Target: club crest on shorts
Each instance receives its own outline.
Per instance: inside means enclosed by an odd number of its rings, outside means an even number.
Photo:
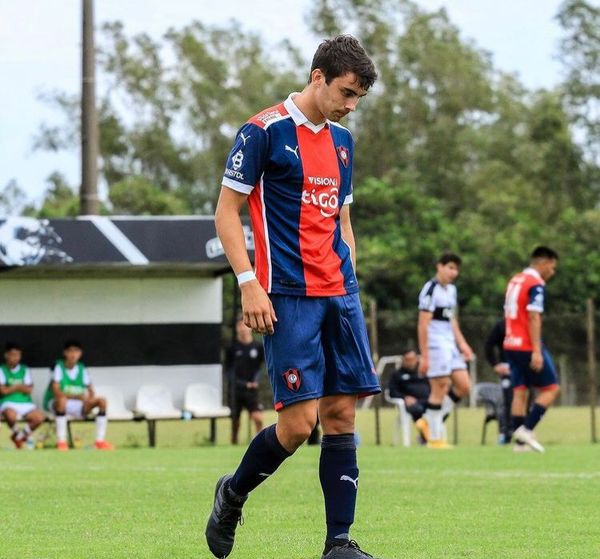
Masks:
[[[301,374],[299,370],[294,368],[286,370],[282,375],[286,383],[289,390],[296,392],[298,391],[301,385]]]
[[[343,146],[338,146],[336,149],[339,157],[344,167],[348,167],[349,161],[349,149]]]

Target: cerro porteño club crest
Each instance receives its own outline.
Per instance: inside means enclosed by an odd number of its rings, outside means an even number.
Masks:
[[[298,391],[301,385],[301,375],[299,370],[295,369],[289,369],[283,373],[283,377],[286,383],[289,390],[296,392]]]
[[[342,146],[339,146],[335,149],[337,149],[338,156],[344,167],[348,167],[349,161],[349,151],[346,147]]]

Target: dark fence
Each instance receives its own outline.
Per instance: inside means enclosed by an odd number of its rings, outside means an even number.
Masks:
[[[545,314],[543,320],[543,338],[556,363],[561,378],[562,390],[560,402],[565,405],[588,405],[590,401],[590,383],[587,352],[587,317],[585,313],[579,314]],[[417,311],[401,312],[379,311],[377,315],[379,347],[379,356],[398,354],[407,345],[417,346],[417,335],[416,331]],[[478,382],[498,380],[486,361],[484,353],[484,343],[492,327],[499,319],[500,315],[476,315],[462,312],[459,319],[462,331],[477,355]],[[595,312],[596,343],[596,357],[600,358],[599,344],[600,320],[600,312]]]

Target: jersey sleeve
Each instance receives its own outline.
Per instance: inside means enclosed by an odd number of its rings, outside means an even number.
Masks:
[[[83,382],[86,387],[91,385],[91,378],[88,370],[87,367],[85,367],[83,373]]]
[[[33,384],[33,381],[31,373],[29,368],[27,366],[26,371],[24,377],[24,384],[30,386],[34,385]]]
[[[351,134],[349,133],[350,148],[348,168],[349,176],[349,186],[342,205],[347,205],[353,203],[353,164],[354,144],[354,140]]]
[[[3,370],[1,368],[0,370],[0,385],[6,385],[6,378]]]
[[[253,123],[246,123],[239,129],[227,160],[222,185],[244,194],[250,194],[262,176],[267,157],[268,145],[268,135],[266,131]]]
[[[432,281],[428,281],[423,288],[419,296],[419,303],[418,307],[420,311],[424,311],[433,313],[435,309],[435,304],[433,298],[433,292],[436,284]]]
[[[545,287],[540,284],[532,286],[529,290],[528,295],[528,303],[525,310],[534,312],[543,313],[544,311]]]
[[[62,371],[61,367],[57,364],[54,368],[51,377],[52,381],[60,383],[62,379]]]

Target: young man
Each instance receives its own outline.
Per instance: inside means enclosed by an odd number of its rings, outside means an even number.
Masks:
[[[206,528],[207,545],[216,557],[226,558],[233,548],[235,529],[248,494],[271,475],[309,436],[319,415],[323,431],[319,476],[324,496],[327,531],[323,559],[361,559],[369,556],[348,536],[354,517],[358,480],[354,427],[356,397],[381,391],[372,362],[358,294],[349,206],[352,201],[353,140],[350,132],[337,122],[353,110],[377,78],[373,64],[356,38],[346,35],[321,42],[314,56],[308,83],[301,93],[292,93],[287,100],[252,117],[239,131],[227,163],[216,215],[216,228],[241,289],[244,323],[264,335],[265,355],[279,420],[256,436],[234,474],[222,477],[217,484],[214,506]],[[245,245],[239,212],[248,200],[255,241],[255,273],[252,269]]]
[[[531,450],[543,452],[544,448],[536,439],[534,429],[550,406],[555,402],[560,390],[558,377],[552,358],[542,342],[542,322],[541,315],[544,310],[545,284],[555,273],[558,261],[558,254],[550,248],[543,246],[538,246],[531,255],[530,266],[520,273],[511,278],[506,291],[505,306],[506,336],[504,340],[504,349],[510,366],[513,391],[512,414],[514,437],[516,441],[514,451]],[[539,388],[539,393],[527,415],[528,392],[534,388]]]
[[[21,363],[22,355],[22,348],[14,342],[8,342],[5,346],[4,357],[5,361],[0,370],[0,415],[5,420],[12,432],[11,439],[17,448],[21,448],[31,434],[44,420],[43,414],[34,404],[31,397],[33,386],[32,378],[27,366]],[[27,425],[20,431],[17,425],[18,420],[25,420]]]
[[[259,400],[258,387],[258,380],[264,359],[263,346],[254,340],[251,329],[244,324],[243,318],[239,317],[236,322],[236,339],[226,353],[225,365],[230,381],[230,386],[232,417],[232,429],[231,440],[232,444],[237,444],[240,424],[241,409],[247,409],[251,419],[254,423],[257,433],[263,429],[263,422],[264,418],[263,407]]]
[[[457,304],[457,291],[453,283],[459,274],[461,262],[460,256],[450,253],[445,253],[438,259],[436,276],[425,284],[419,296],[418,338],[421,357],[419,367],[420,374],[428,376],[431,387],[431,391],[424,416],[418,422],[417,426],[427,440],[430,448],[440,449],[451,447],[443,439],[443,424],[444,412],[442,405],[447,394],[455,404],[470,391],[470,381],[465,361],[471,360],[473,356],[472,350],[462,334],[454,311]]]
[[[67,416],[78,418],[83,418],[91,412],[93,408],[98,407],[99,411],[96,417],[96,435],[95,448],[99,450],[114,450],[113,445],[104,440],[107,428],[106,405],[106,400],[95,395],[87,368],[80,360],[83,353],[82,344],[75,340],[69,340],[64,343],[63,359],[57,361],[44,397],[44,408],[48,411],[53,411],[55,415],[57,442],[57,450],[62,451],[68,451],[67,436]]]

